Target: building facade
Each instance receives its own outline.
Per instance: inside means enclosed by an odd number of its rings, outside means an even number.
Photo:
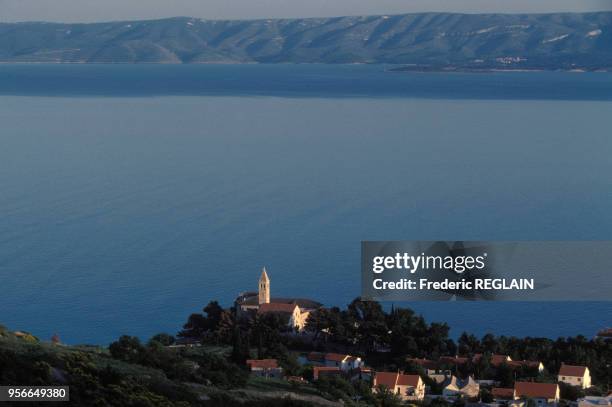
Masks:
[[[419,401],[424,399],[425,395],[425,385],[420,376],[418,375],[407,375],[398,373],[384,372],[378,372],[374,375],[372,391],[376,392],[380,391],[380,387],[385,388],[397,395],[404,401]]]
[[[585,389],[591,387],[591,378],[589,369],[585,366],[580,366],[568,365],[562,364],[558,376],[558,381],[574,386],[579,387]]]
[[[312,300],[301,298],[283,298],[271,296],[271,281],[265,267],[262,270],[259,280],[257,292],[244,292],[239,295],[235,301],[237,313],[239,317],[252,317],[258,314],[273,313],[282,314],[288,318],[288,324],[299,331],[304,329],[310,313],[321,307],[321,304]]]

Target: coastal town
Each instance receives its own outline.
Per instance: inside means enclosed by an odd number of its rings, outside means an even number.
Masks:
[[[107,346],[66,345],[57,333],[47,342],[26,331],[12,331],[0,325],[0,385],[32,383],[70,387],[70,398],[74,405],[187,407],[192,406],[307,407],[394,407],[407,406],[440,407],[612,407],[612,329],[603,329],[591,338],[579,335],[565,338],[507,337],[489,333],[479,338],[466,332],[452,338],[447,323],[429,322],[409,308],[383,307],[380,303],[356,298],[344,308],[327,307],[315,300],[306,298],[278,297],[273,295],[271,275],[264,267],[259,276],[255,290],[239,293],[230,307],[223,307],[213,299],[198,312],[191,314],[178,334],[158,333],[144,343],[139,337],[123,335]]]
[[[612,406],[612,392],[596,396],[589,393],[593,386],[589,366],[562,363],[559,369],[553,372],[544,360],[515,360],[508,354],[476,353],[463,355],[441,356],[434,360],[423,358],[406,358],[406,368],[402,370],[386,371],[369,367],[367,360],[355,355],[330,352],[299,353],[298,362],[300,366],[309,368],[307,377],[287,375],[278,359],[247,359],[246,365],[253,376],[271,379],[282,379],[297,383],[309,381],[314,382],[335,377],[352,383],[359,382],[371,388],[372,393],[386,393],[402,403],[418,404],[442,401],[446,403],[498,407],[556,407],[560,405],[570,405],[580,407]],[[261,274],[257,292],[242,293],[235,302],[239,315],[244,318],[271,313],[284,316],[287,323],[297,336],[305,334],[309,316],[322,306],[315,301],[304,299],[276,298],[270,297],[270,279],[265,267]],[[510,375],[511,380],[496,379],[494,374],[503,371]],[[478,367],[487,366],[486,372]],[[548,375],[548,381],[541,380]],[[601,336],[609,333],[602,331]]]

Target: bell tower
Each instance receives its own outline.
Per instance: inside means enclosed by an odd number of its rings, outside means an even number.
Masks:
[[[270,280],[267,274],[265,267],[262,270],[261,276],[259,280],[259,286],[258,290],[259,298],[259,304],[265,304],[270,303]]]

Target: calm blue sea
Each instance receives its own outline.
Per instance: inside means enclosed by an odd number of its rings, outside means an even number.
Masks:
[[[147,337],[160,331],[176,332],[190,313],[199,311],[211,298],[228,305],[240,291],[255,289],[262,265],[268,268],[273,295],[310,297],[331,305],[344,305],[359,295],[360,241],[365,240],[612,240],[612,74],[528,73],[463,74],[393,73],[382,66],[260,65],[209,66],[105,65],[0,65],[0,324],[29,331],[46,340],[55,332],[67,343],[107,343],[124,333]],[[582,334],[590,337],[600,328],[612,325],[611,303],[407,303],[430,320],[449,322],[454,336],[463,332],[552,337]]]

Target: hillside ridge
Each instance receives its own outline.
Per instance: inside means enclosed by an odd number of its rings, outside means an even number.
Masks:
[[[433,69],[450,67],[538,69],[609,69],[612,65],[612,12],[532,14],[462,14],[437,12],[430,13],[322,18],[235,20],[209,20],[186,17],[176,17],[164,19],[97,23],[0,23],[0,62],[33,63],[370,63],[415,65]]]

